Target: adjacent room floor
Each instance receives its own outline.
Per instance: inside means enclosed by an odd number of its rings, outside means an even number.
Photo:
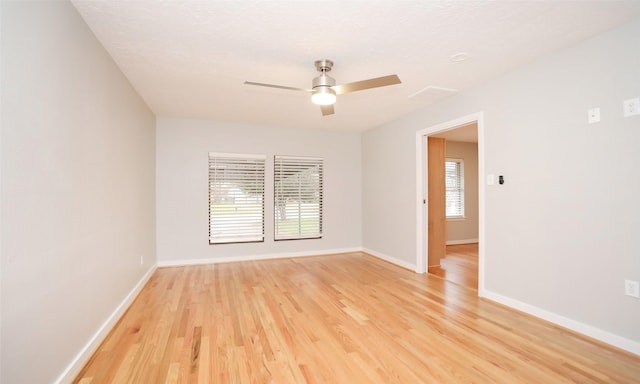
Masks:
[[[446,256],[441,261],[441,266],[429,267],[429,273],[469,288],[478,290],[478,243],[471,244],[447,245],[446,250]]]
[[[158,269],[133,304],[76,379],[75,383],[173,383],[177,382],[222,383],[555,383],[631,383],[640,381],[640,358],[587,339],[531,317],[478,298],[476,291],[434,276],[417,274],[363,253],[166,268]]]

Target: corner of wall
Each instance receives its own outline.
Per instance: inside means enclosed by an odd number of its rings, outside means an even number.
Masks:
[[[148,282],[157,268],[157,264],[153,264],[149,269],[98,329],[63,372],[54,383],[57,384],[71,383],[101,344],[106,338]]]

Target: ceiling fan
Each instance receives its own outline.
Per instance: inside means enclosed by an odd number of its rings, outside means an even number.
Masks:
[[[243,84],[306,92],[312,94],[311,100],[315,104],[320,105],[323,116],[334,114],[334,109],[333,105],[336,101],[336,95],[363,90],[402,83],[397,75],[391,75],[359,81],[340,85],[336,85],[336,81],[326,73],[332,70],[333,63],[331,60],[326,59],[314,61],[315,67],[321,74],[312,80],[312,88],[308,89],[278,85],[246,81]]]

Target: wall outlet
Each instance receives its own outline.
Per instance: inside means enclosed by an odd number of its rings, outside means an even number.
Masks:
[[[595,107],[597,108],[588,109],[588,123],[590,124],[600,122],[600,108]]]
[[[624,114],[625,117],[636,115],[640,114],[640,98],[636,98],[632,99],[628,99],[623,102]]]
[[[637,298],[640,298],[640,283],[637,281],[629,280],[625,280],[625,295]]]

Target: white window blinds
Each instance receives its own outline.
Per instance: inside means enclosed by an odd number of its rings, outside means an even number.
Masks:
[[[322,210],[323,188],[323,160],[319,158],[274,156],[274,188],[275,240],[284,240],[322,237]]]
[[[464,218],[465,213],[464,200],[464,164],[462,159],[446,159],[445,164],[446,199],[446,218]]]
[[[264,192],[265,156],[209,153],[209,244],[222,243],[264,241]]]

